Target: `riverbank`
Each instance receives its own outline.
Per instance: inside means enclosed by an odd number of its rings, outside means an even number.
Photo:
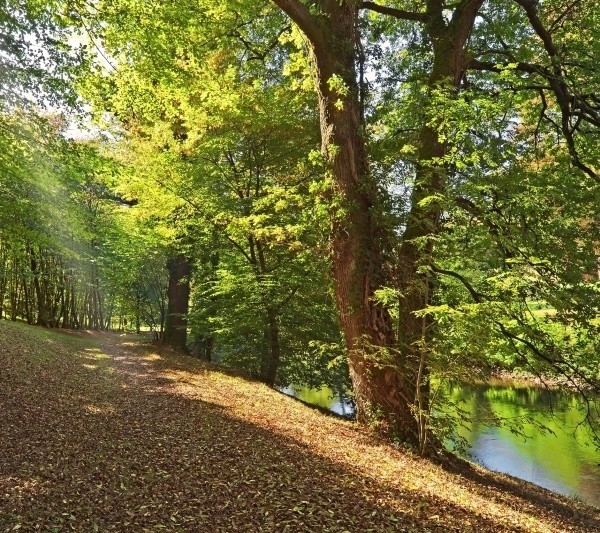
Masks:
[[[498,370],[491,373],[489,379],[479,382],[475,382],[476,384],[483,383],[495,386],[510,386],[533,387],[552,389],[558,388],[570,390],[585,390],[589,387],[584,383],[578,385],[566,379],[548,375],[537,375],[524,371],[518,371]]]
[[[454,471],[416,457],[364,433],[352,422],[328,417],[258,383],[229,374],[194,359],[163,350],[131,335],[82,333],[67,334],[0,321],[0,404],[3,410],[0,432],[0,530],[151,531],[332,531],[600,531],[600,511],[507,476],[495,474],[467,464]]]

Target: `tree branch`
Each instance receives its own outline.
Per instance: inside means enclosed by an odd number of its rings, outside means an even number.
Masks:
[[[460,281],[467,290],[475,303],[481,303],[485,299],[485,295],[476,291],[476,290],[473,286],[465,277],[458,273],[453,271],[438,268],[431,264],[431,269],[434,273],[441,274],[447,276],[452,277]]]
[[[554,43],[551,35],[549,31],[547,31],[537,14],[538,0],[515,0],[524,10],[533,29],[542,41],[545,49],[550,56],[553,57],[557,55],[558,51]]]
[[[484,61],[473,58],[467,63],[467,69],[473,70],[484,71],[499,73],[505,70],[509,67],[496,62]],[[514,67],[515,70],[531,74],[538,74],[546,78],[553,76],[546,68],[532,63],[518,62]]]
[[[359,9],[365,9],[382,14],[389,15],[398,19],[404,20],[408,20],[425,23],[428,17],[426,13],[421,13],[408,11],[386,6],[382,6],[374,2],[368,1],[364,1],[360,4]]]
[[[324,37],[315,18],[310,12],[307,6],[298,0],[272,0],[272,2],[288,15],[292,20],[302,31],[314,46],[324,46]]]
[[[597,391],[598,389],[598,383],[588,377],[582,372],[572,363],[562,357],[556,358],[550,356],[543,349],[538,347],[534,342],[522,336],[512,332],[500,321],[492,318],[492,322],[496,325],[503,336],[510,340],[513,346],[524,360],[530,365],[528,358],[518,348],[514,343],[520,343],[526,347],[541,361],[549,365],[576,387],[579,392],[584,392],[581,387],[581,383],[587,384]],[[453,271],[440,269],[432,265],[431,270],[435,273],[452,277],[460,281],[467,290],[475,303],[481,303],[487,299],[485,295],[477,291],[473,286],[465,277],[458,273]],[[529,328],[530,326],[524,323],[520,318],[513,315],[512,318],[516,320],[519,325],[524,328]]]
[[[538,0],[515,0],[515,2],[523,8],[533,29],[542,41],[545,49],[553,64],[552,75],[546,77],[554,93],[562,115],[561,127],[573,165],[581,170],[596,182],[600,184],[600,175],[592,168],[582,161],[575,140],[575,133],[582,119],[594,126],[599,127],[593,114],[580,115],[575,127],[571,127],[571,120],[574,115],[573,103],[578,104],[582,111],[581,101],[576,93],[571,91],[565,80],[563,70],[559,61],[559,54],[552,37],[551,32],[546,29],[537,12],[538,8]]]

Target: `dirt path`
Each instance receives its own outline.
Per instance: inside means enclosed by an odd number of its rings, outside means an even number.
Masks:
[[[213,532],[304,531],[324,532],[447,531],[600,531],[600,515],[545,491],[473,468],[462,478],[369,439],[350,423],[329,418],[258,384],[211,370],[197,361],[166,353],[132,338],[109,334],[61,339],[53,334],[16,341],[0,328],[0,404],[2,411],[0,442],[0,531],[209,531]],[[39,354],[31,354],[30,343],[35,341]]]

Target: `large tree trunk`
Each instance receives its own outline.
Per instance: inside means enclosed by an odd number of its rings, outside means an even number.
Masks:
[[[426,343],[429,323],[417,313],[427,308],[431,291],[430,280],[420,272],[430,261],[433,240],[421,247],[422,242],[437,232],[440,208],[436,203],[420,202],[426,197],[444,190],[444,167],[437,161],[446,151],[433,127],[424,126],[421,133],[420,157],[410,211],[399,256],[398,274],[401,297],[397,340],[388,310],[376,302],[375,290],[391,284],[384,267],[384,253],[388,246],[389,231],[377,217],[379,202],[376,185],[370,178],[367,153],[362,131],[359,87],[356,74],[358,0],[322,0],[316,4],[321,13],[313,14],[304,3],[294,0],[272,0],[295,21],[311,43],[317,72],[323,156],[330,162],[335,188],[334,193],[342,202],[342,209],[333,213],[332,238],[333,266],[337,307],[347,346],[359,421],[366,423],[376,421],[391,435],[426,451],[428,433],[425,414],[428,408],[428,361]],[[431,89],[443,82],[455,87],[459,84],[464,68],[464,48],[477,11],[483,0],[466,0],[458,5],[449,24],[443,18],[443,1],[428,0],[426,13],[409,19],[424,22],[434,47],[434,63],[430,78]]]
[[[336,303],[347,347],[358,420],[363,423],[375,423],[388,434],[410,444],[419,445],[419,428],[413,411],[416,376],[400,366],[392,321],[388,312],[375,298],[375,291],[388,284],[383,257],[389,234],[383,223],[377,218],[378,196],[376,184],[371,180],[365,142],[362,133],[360,101],[355,67],[356,57],[358,2],[346,1],[321,1],[322,15],[311,15],[300,2],[274,0],[300,27],[311,41],[317,70],[322,146],[322,153],[330,165],[335,186],[334,195],[342,202],[342,208],[332,213],[332,248]]]
[[[187,315],[189,306],[191,265],[188,259],[182,255],[177,255],[167,261],[167,268],[169,273],[167,314],[163,339],[165,343],[187,352]]]

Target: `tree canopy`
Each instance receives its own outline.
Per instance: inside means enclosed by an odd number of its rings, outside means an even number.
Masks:
[[[598,280],[600,180],[599,168],[600,80],[597,69],[600,23],[591,0],[461,0],[452,4],[439,0],[356,1],[241,0],[164,3],[128,0],[9,6],[3,28],[10,51],[4,58],[7,68],[41,79],[62,80],[89,109],[98,127],[97,139],[66,141],[59,125],[16,107],[5,90],[0,141],[3,146],[0,211],[0,304],[11,317],[56,327],[148,327],[160,338],[202,357],[233,365],[272,385],[299,383],[352,388],[358,420],[427,454],[439,449],[446,418],[433,416],[444,403],[442,381],[485,379],[492,371],[521,368],[548,381],[566,383],[587,397],[598,389],[600,284]],[[51,67],[31,72],[29,60],[39,48]],[[52,83],[39,83],[40,94],[52,94]],[[593,403],[581,418],[594,424]]]

